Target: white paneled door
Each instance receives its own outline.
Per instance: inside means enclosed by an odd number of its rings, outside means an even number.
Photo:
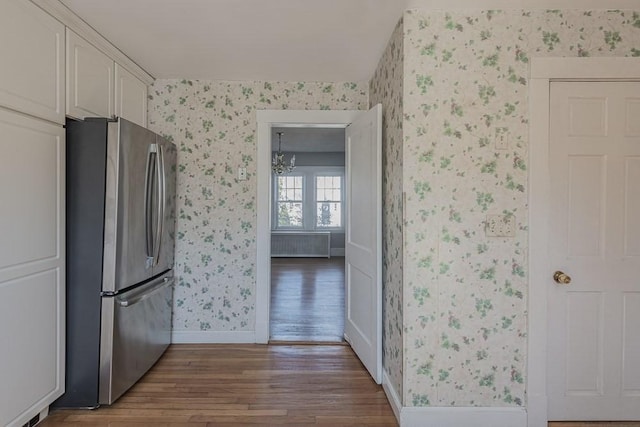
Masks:
[[[640,82],[552,82],[550,98],[550,155],[551,193],[549,251],[548,334],[547,387],[549,420],[640,420]],[[556,271],[566,274],[567,278],[558,274],[556,282],[553,277]]]
[[[362,114],[346,128],[346,160],[347,216],[345,247],[345,337],[377,383],[381,383],[382,377],[382,324],[380,320],[382,315],[381,239],[381,105],[379,104],[369,111]]]

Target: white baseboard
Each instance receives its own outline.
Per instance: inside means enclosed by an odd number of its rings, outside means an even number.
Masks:
[[[525,408],[498,407],[405,407],[401,409],[400,427],[423,427],[427,426],[440,427],[527,427],[527,416]]]
[[[330,252],[331,257],[344,257],[345,255],[345,249],[343,248],[332,248],[331,247]]]
[[[185,331],[175,330],[177,331],[172,331],[171,342],[176,344],[179,343],[255,343],[255,331]]]
[[[383,389],[391,406],[395,416],[399,423],[401,418],[402,403],[401,399],[390,380],[387,371],[383,368],[383,376],[382,383]]]

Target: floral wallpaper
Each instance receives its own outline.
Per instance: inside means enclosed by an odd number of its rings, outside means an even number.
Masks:
[[[640,11],[525,10],[447,11],[408,10],[396,28],[368,87],[357,83],[234,82],[183,80],[157,80],[150,90],[149,127],[175,141],[179,150],[176,270],[178,277],[174,303],[174,329],[194,331],[252,331],[255,323],[256,109],[363,109],[381,101],[384,113],[384,366],[395,389],[402,394],[403,406],[521,406],[525,404],[527,315],[528,66],[533,56],[640,56]],[[487,237],[484,232],[487,215],[512,216],[517,225],[514,237]],[[248,181],[236,181],[236,169],[241,166],[248,168]]]
[[[402,168],[405,203],[402,316],[404,324],[404,406],[521,406],[525,404],[527,326],[528,122],[528,66],[533,56],[640,56],[640,11],[499,11],[439,11],[411,10],[404,13],[404,84]],[[517,225],[514,237],[486,237],[484,228],[487,215],[513,216]]]
[[[396,27],[369,85],[370,108],[379,103],[383,104],[383,126],[382,130],[383,150],[383,303],[383,366],[396,392],[402,396],[403,348],[402,337],[403,331],[402,316],[403,304],[402,295],[403,277],[402,206],[403,190],[402,171],[403,135],[402,131],[403,111],[403,64],[404,60],[403,43],[403,28],[401,20]]]
[[[256,109],[366,109],[368,104],[368,89],[365,84],[352,83],[258,82],[237,82],[182,80],[156,80],[149,92],[149,127],[173,141],[178,147],[176,272],[177,284],[175,289],[173,326],[176,331],[251,331],[255,328],[256,250]],[[237,181],[237,167],[247,167],[247,181]]]

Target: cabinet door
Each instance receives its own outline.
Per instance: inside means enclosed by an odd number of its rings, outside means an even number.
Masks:
[[[64,75],[64,57],[65,53],[64,38],[64,26],[32,3],[24,0],[1,0],[0,6],[0,56],[2,63],[0,67],[0,105],[6,107],[62,124],[65,120],[64,103],[65,86]]]
[[[64,163],[65,137],[64,128],[45,121],[29,117],[0,108],[0,212],[0,310],[0,426],[22,426],[64,392],[64,359],[65,237],[65,167]]]
[[[69,116],[81,119],[87,117],[112,117],[114,113],[114,61],[85,40],[67,28],[67,44],[66,57],[67,85],[66,112]]]
[[[115,112],[116,116],[122,117],[143,127],[147,127],[147,88],[146,84],[137,78],[123,67],[116,63],[115,68],[116,89],[115,96],[116,109]]]

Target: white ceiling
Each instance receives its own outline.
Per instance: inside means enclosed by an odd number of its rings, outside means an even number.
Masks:
[[[345,128],[326,128],[304,127],[273,127],[271,133],[272,151],[277,151],[278,147],[278,137],[277,132],[283,132],[282,139],[282,152],[345,152]]]
[[[409,0],[114,0],[60,0],[68,7],[148,72],[156,78],[185,78],[223,80],[325,81],[367,81],[371,76],[394,28]]]
[[[613,8],[622,9],[639,7],[640,0],[59,0],[156,78],[184,78],[222,80],[237,80],[361,82],[369,80],[404,9],[468,9],[571,8],[586,9]]]

